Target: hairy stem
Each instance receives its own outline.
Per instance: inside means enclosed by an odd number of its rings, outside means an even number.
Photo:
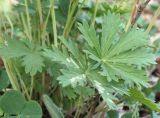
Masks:
[[[57,39],[58,41],[57,34],[56,21],[55,11],[54,6],[54,0],[50,0],[51,5],[52,3],[51,10],[51,14],[52,22],[52,26],[54,37],[54,44],[56,48],[58,46]]]
[[[96,0],[95,7],[94,11],[93,18],[91,25],[93,25],[94,26],[96,19],[97,12],[98,8],[99,0]]]
[[[150,32],[153,26],[154,25],[157,18],[160,14],[160,5],[157,10],[150,23],[146,31],[147,34]]]

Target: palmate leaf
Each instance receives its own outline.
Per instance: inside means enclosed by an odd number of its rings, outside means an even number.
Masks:
[[[138,69],[138,67],[146,67],[147,65],[154,64],[155,58],[154,54],[152,52],[147,46],[148,42],[146,33],[142,30],[138,30],[135,28],[132,29],[127,32],[119,33],[120,20],[119,15],[115,15],[110,13],[106,16],[104,16],[104,21],[102,25],[102,35],[100,39],[97,38],[96,34],[93,29],[93,27],[89,27],[87,23],[83,23],[85,24],[79,26],[79,28],[84,38],[88,44],[90,48],[88,51],[87,48],[84,52],[93,60],[97,62],[101,66],[102,72],[100,73],[104,76],[106,76],[108,81],[113,81],[111,80],[117,81],[121,79],[125,80],[125,83],[128,83],[134,85],[134,83],[138,85],[148,86],[147,85],[147,77],[145,72],[144,69]],[[98,55],[97,52],[101,52]],[[96,47],[100,47],[101,48],[96,48]],[[92,37],[91,35],[92,32]]]
[[[44,62],[43,64],[44,59],[42,58],[41,54],[35,53],[29,53],[21,59],[23,60],[22,64],[25,68],[25,72],[27,73],[31,73],[29,74],[34,75],[38,72],[42,72],[42,67],[44,67]]]
[[[22,60],[22,64],[25,68],[26,73],[30,73],[30,75],[34,76],[37,72],[41,72],[42,71],[42,67],[44,67],[44,62],[43,62],[44,60],[42,56],[42,50],[40,46],[35,44],[28,41],[23,42],[25,41],[15,40],[8,40],[6,46],[4,46],[1,48],[0,49],[0,56],[4,57],[5,58],[21,58]]]

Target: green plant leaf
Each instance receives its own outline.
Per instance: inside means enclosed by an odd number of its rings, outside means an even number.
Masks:
[[[119,118],[119,112],[115,110],[111,110],[107,112],[107,114],[106,118]]]
[[[63,53],[59,50],[57,49],[51,50],[45,49],[44,53],[43,54],[44,56],[52,60],[53,61],[58,62],[65,65],[71,66],[75,66],[75,64],[74,60],[67,55]]]
[[[44,60],[42,56],[42,50],[41,46],[38,45],[33,43],[33,42],[26,41],[14,40],[8,40],[7,43],[7,45],[1,48],[0,49],[0,56],[4,57],[5,58],[15,58],[17,57],[22,59],[22,64],[25,68],[26,73],[30,73],[30,75],[34,76],[37,72],[41,72],[42,71],[42,67],[44,67],[44,63],[43,62]]]
[[[149,53],[151,52],[143,48],[142,49],[138,49],[133,51],[128,51],[124,53],[122,53],[118,55],[111,57],[108,58],[108,62],[118,63],[131,64],[137,65],[140,66],[146,65],[155,64],[155,55],[151,53]],[[142,53],[143,51],[143,55]]]
[[[73,40],[68,40],[68,41],[62,37],[61,36],[61,40],[63,43],[73,55],[75,58],[79,59],[80,55],[79,56],[80,53],[77,47],[78,47],[75,42],[71,41]]]
[[[131,83],[133,82],[137,84],[138,85],[140,84],[144,86],[148,86],[148,80],[146,74],[147,73],[143,70],[138,69],[132,66],[121,64],[113,64],[107,63],[109,64],[103,65],[102,66],[104,73],[103,71],[103,76],[106,72],[106,77],[107,75],[108,79],[117,81],[119,77],[120,78],[124,79],[126,83]]]
[[[85,98],[92,96],[96,93],[95,92],[91,87],[87,86],[86,87],[84,86],[85,87],[79,86],[78,86],[75,88],[75,92],[79,95],[80,95]]]
[[[8,76],[6,72],[7,71],[2,70],[0,74],[0,92],[3,88],[4,90],[10,83]]]
[[[84,22],[82,26],[82,24],[79,24],[79,29],[83,35],[84,39],[89,43],[87,44],[93,48],[95,48],[98,54],[100,54],[100,45],[98,37],[96,36],[96,32],[93,26],[90,27],[87,22]]]
[[[132,29],[128,32],[122,35],[118,41],[112,46],[107,55],[106,53],[107,58],[108,57],[112,57],[121,53],[124,53],[129,50],[133,52],[135,51],[132,51],[138,48],[146,46],[148,43],[147,39],[148,37],[144,31],[142,30],[138,30],[134,28]],[[146,50],[148,49],[146,48],[145,48]]]
[[[102,31],[101,46],[102,55],[105,55],[107,53],[113,42],[113,37],[117,34],[120,27],[119,27],[121,23],[120,18],[120,16],[119,15],[111,14],[110,12],[106,15],[108,16],[104,16],[102,27]]]
[[[123,115],[122,116],[121,118],[132,118],[133,112],[128,112]]]
[[[65,87],[62,89],[63,93],[64,96],[69,98],[71,101],[71,99],[75,99],[76,98],[76,94],[73,87],[67,86],[69,87]]]
[[[60,109],[61,108],[59,108],[56,106],[48,95],[43,95],[43,101],[46,107],[50,114],[51,118],[64,118],[63,114]]]
[[[105,102],[106,102],[110,109],[116,109],[117,107],[115,103],[113,102],[119,100],[113,95],[112,94],[114,91],[112,88],[106,87],[102,85],[99,81],[94,81],[94,83],[93,83],[95,87],[98,91],[102,97]]]
[[[1,108],[0,109],[0,117],[4,116],[3,115],[3,112]]]
[[[122,79],[125,80],[124,82],[129,84],[130,86],[135,84],[139,85],[148,86],[148,82],[145,70],[142,67],[145,67],[151,64],[155,64],[155,56],[152,52],[147,46],[148,42],[147,40],[148,36],[146,34],[143,30],[138,30],[135,28],[133,28],[127,32],[119,32],[120,19],[119,17],[121,16],[109,13],[108,14],[108,15],[103,17],[102,32],[102,36],[100,42],[97,36],[93,27],[90,28],[86,21],[83,25],[79,25],[79,28],[81,32],[89,47],[89,49],[86,45],[87,49],[84,52],[88,55],[91,60],[95,61],[97,67],[101,66],[101,71],[102,69],[101,75],[106,76],[109,82],[113,80],[118,81]],[[101,45],[98,43],[101,42]],[[141,68],[140,70],[139,67],[141,67]]]
[[[77,85],[84,86],[86,82],[86,78],[85,74],[82,73],[84,72],[82,72],[78,69],[73,68],[72,70],[71,68],[68,70],[62,70],[63,75],[59,76],[58,78],[60,85],[61,83],[63,87],[65,87],[71,85],[72,87],[76,87]]]
[[[14,90],[13,90],[6,92],[2,97],[0,100],[0,107],[3,111],[4,112],[10,114],[15,114],[15,115],[19,113],[20,113],[23,108],[25,104],[25,99],[23,95],[19,92]]]
[[[38,72],[42,72],[42,67],[44,67],[45,66],[43,62],[44,60],[41,55],[42,54],[36,53],[29,53],[24,57],[21,59],[23,60],[22,64],[25,68],[25,72],[27,73],[31,73],[29,74],[32,75],[32,76],[36,74]]]
[[[26,102],[23,109],[22,110],[18,116],[20,118],[28,118],[26,117],[33,118],[42,118],[42,110],[40,106],[37,102],[33,101],[28,101],[30,102]]]
[[[13,58],[20,57],[26,55],[26,52],[29,50],[27,48],[22,41],[14,40],[8,40],[5,45],[5,47],[4,45],[1,49],[0,47],[0,56],[7,58]]]
[[[160,112],[160,106],[157,106],[159,105],[155,103],[149,99],[145,97],[143,93],[140,91],[136,89],[130,89],[130,97],[135,100],[140,102],[141,103],[145,105],[152,110],[159,112]]]

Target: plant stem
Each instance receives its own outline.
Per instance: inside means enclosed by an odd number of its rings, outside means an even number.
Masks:
[[[96,19],[97,12],[98,8],[99,0],[96,0],[94,12],[93,17],[93,21],[92,19],[91,25],[93,25],[94,26]]]
[[[27,0],[25,0],[25,6],[26,10],[25,8],[26,12],[27,20],[28,29],[29,33],[28,31],[29,36],[29,40],[32,41],[32,31],[31,27],[30,18],[28,6],[28,4]]]
[[[137,12],[133,19],[131,23],[131,26],[133,26],[136,22],[142,13],[143,11],[151,0],[147,0],[143,3],[138,5]]]
[[[34,78],[35,77],[31,76],[31,80],[30,93],[30,99],[32,99],[33,90],[34,86]]]
[[[135,4],[130,17],[125,29],[125,32],[127,32],[130,26],[133,27],[134,25],[135,24],[142,13],[143,11],[146,7],[150,1],[151,0],[146,0],[145,2],[140,4],[140,1],[142,0],[137,0],[136,3],[137,4]]]
[[[81,106],[82,100],[82,96],[79,97],[78,105],[74,118],[79,118]]]
[[[71,26],[72,28],[74,21],[75,23],[74,16],[75,12],[77,7],[78,7],[78,0],[71,0],[70,2],[68,14],[66,24],[63,32],[63,36],[66,38],[67,38],[71,29]]]
[[[134,6],[129,19],[127,24],[125,28],[125,32],[127,32],[130,26],[134,16],[135,16],[136,10],[137,12],[137,7],[140,2],[140,0],[137,0],[134,4]]]
[[[52,24],[54,37],[54,44],[56,48],[58,45],[58,44],[57,41],[58,43],[57,39],[58,41],[57,34],[56,21],[55,11],[54,6],[54,0],[50,0],[51,5],[52,3],[51,10]]]
[[[13,35],[14,29],[13,24],[9,16],[6,14],[5,16],[7,19],[10,25],[11,29],[11,37],[13,37]]]
[[[22,23],[24,30],[24,31],[28,39],[30,39],[30,35],[28,29],[25,19],[24,14],[22,14],[21,12],[20,17],[22,21]]]
[[[20,83],[23,88],[22,87],[23,91],[23,92],[26,96],[29,101],[30,99],[30,97],[26,86],[23,80],[19,71],[16,66],[14,66],[15,70],[15,71],[17,74],[17,75],[19,78]]]
[[[38,33],[38,37],[37,37],[39,41],[39,43],[42,42],[43,45],[45,42],[42,35],[44,34],[42,33],[43,27],[43,17],[42,13],[41,0],[36,0],[38,13],[39,19],[38,25],[37,25],[39,28]],[[41,41],[41,40],[42,40],[43,41]]]
[[[45,93],[45,73],[42,73],[42,88],[43,88],[42,92]]]
[[[160,14],[160,6],[159,6],[156,12],[155,13],[155,14],[152,19],[146,31],[147,34],[150,32],[157,18]]]
[[[5,68],[7,73],[12,86],[14,90],[20,90],[19,87],[19,86],[18,82],[16,78],[12,72],[11,69],[12,71],[11,67],[11,63],[10,65],[9,60],[8,62],[4,59],[2,59],[4,63]]]

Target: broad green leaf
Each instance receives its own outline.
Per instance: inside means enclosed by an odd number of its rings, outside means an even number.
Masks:
[[[4,71],[1,71],[0,76],[0,90],[5,89],[10,83],[8,76],[6,72],[7,71],[2,70]]]
[[[2,97],[0,100],[0,107],[3,111],[4,112],[10,114],[15,114],[15,115],[19,113],[20,113],[23,108],[25,104],[25,99],[23,95],[19,92],[14,90],[13,90],[6,92]]]
[[[28,118],[26,117],[31,118],[42,118],[42,110],[40,106],[37,102],[33,101],[28,101],[30,102],[26,102],[24,106],[24,107],[21,112],[18,116],[20,118]]]
[[[60,109],[61,108],[58,108],[48,95],[43,95],[43,101],[47,109],[50,114],[51,118],[64,118],[63,114]]]
[[[136,89],[130,89],[130,97],[137,101],[138,101],[143,104],[145,105],[152,110],[159,112],[160,112],[160,106],[157,106],[159,105],[155,103],[146,97],[144,95],[142,92]]]

